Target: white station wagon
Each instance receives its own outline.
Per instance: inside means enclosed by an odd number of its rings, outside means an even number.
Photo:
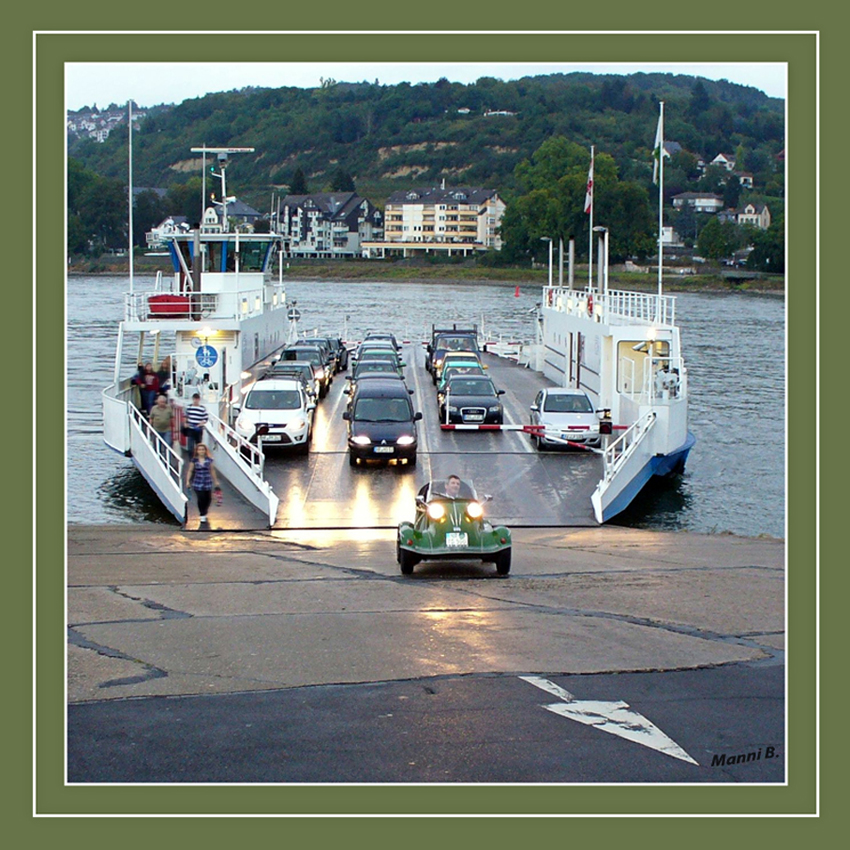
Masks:
[[[540,451],[559,446],[568,448],[568,442],[591,446],[600,446],[600,420],[587,394],[582,390],[558,387],[541,389],[530,409],[530,420],[532,425],[543,425],[546,431],[531,435]]]
[[[235,424],[235,429],[240,436],[254,443],[258,443],[261,437],[263,447],[281,447],[298,448],[307,452],[311,438],[315,404],[306,393],[300,380],[290,379],[262,379],[251,385],[242,402]]]

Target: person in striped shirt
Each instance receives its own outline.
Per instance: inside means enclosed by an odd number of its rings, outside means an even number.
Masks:
[[[203,432],[204,426],[209,417],[206,409],[201,403],[199,393],[194,393],[192,397],[192,403],[186,407],[184,411],[187,442],[187,447],[190,457],[194,457],[196,445],[203,443]]]

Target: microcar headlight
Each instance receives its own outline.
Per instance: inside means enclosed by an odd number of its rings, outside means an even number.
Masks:
[[[415,440],[414,436],[408,435],[404,435],[398,438],[397,443],[400,446],[408,446],[413,444]]]
[[[428,515],[432,520],[441,520],[445,514],[445,509],[442,503],[437,502],[433,502],[428,505],[427,510]]]
[[[368,436],[363,435],[359,435],[352,438],[352,442],[357,445],[363,446],[370,445],[372,441]]]
[[[483,514],[483,509],[480,503],[473,501],[468,504],[466,510],[467,515],[472,519],[479,519]]]

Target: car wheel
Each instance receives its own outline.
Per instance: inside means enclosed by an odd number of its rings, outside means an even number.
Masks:
[[[417,462],[417,457],[415,453],[414,455],[413,455],[407,459],[407,466],[411,467],[415,467]]]
[[[357,465],[358,460],[356,456],[350,452],[349,455],[349,463],[351,467],[356,467]]]
[[[419,559],[416,555],[409,551],[399,547],[398,556],[398,560],[401,572],[404,575],[408,575],[412,574],[413,570]]]
[[[506,549],[501,551],[495,556],[494,561],[498,575],[506,575],[510,572],[511,562],[511,548]]]
[[[544,443],[540,436],[535,437],[536,443],[536,447],[539,452],[545,452],[549,449],[548,445]]]

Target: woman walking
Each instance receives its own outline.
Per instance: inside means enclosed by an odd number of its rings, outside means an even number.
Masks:
[[[213,491],[220,492],[219,484],[213,460],[206,446],[202,443],[198,443],[195,447],[195,453],[188,466],[186,480],[187,489],[192,488],[196,494],[202,527],[206,527],[208,522],[207,513],[211,502]]]

